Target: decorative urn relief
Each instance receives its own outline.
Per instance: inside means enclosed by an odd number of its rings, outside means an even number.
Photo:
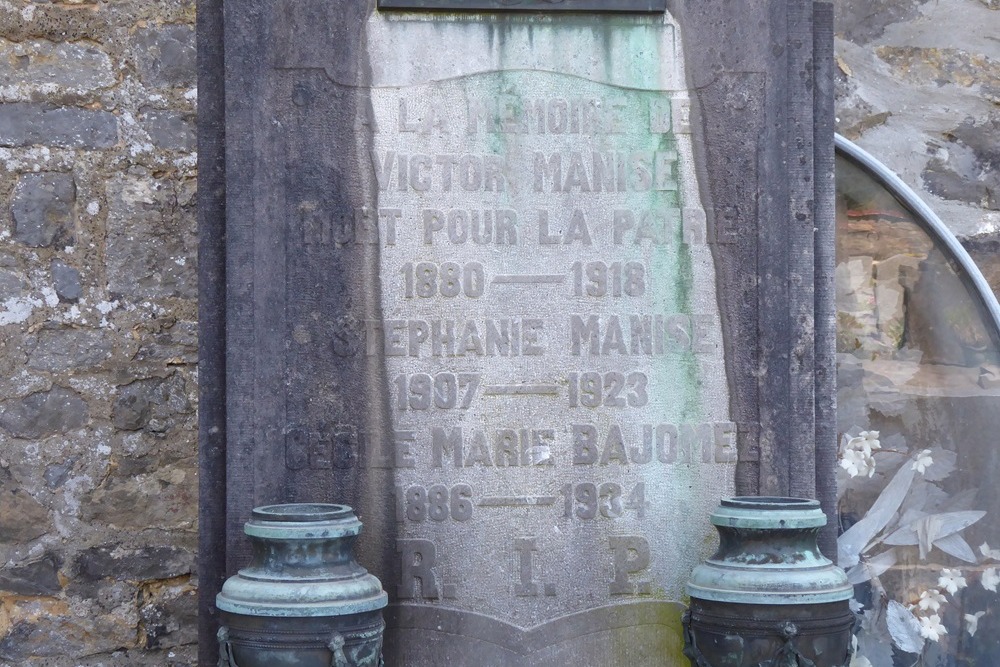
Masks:
[[[692,603],[684,617],[686,654],[694,667],[845,667],[850,664],[854,615],[848,604],[854,592],[844,572],[821,554],[817,545],[817,532],[827,521],[816,500],[781,497],[739,497],[723,500],[710,519],[721,537],[718,552],[694,570],[688,588]]]
[[[221,614],[219,667],[374,667],[380,664],[384,623],[381,610],[387,605],[387,596],[378,580],[353,559],[353,545],[363,526],[350,506],[331,504],[290,504],[256,507],[244,528],[253,545],[252,562],[226,581],[216,601]]]

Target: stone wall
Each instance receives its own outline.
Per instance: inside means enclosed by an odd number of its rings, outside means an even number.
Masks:
[[[853,140],[901,176],[960,238],[979,264],[994,290],[1000,292],[1000,132],[1000,2],[994,0],[846,0],[837,4],[837,35],[838,131]]]
[[[194,665],[197,475],[196,471],[196,372],[195,77],[194,0],[44,1],[0,0],[0,659],[0,666]],[[838,130],[880,158],[920,192],[974,252],[995,288],[1000,282],[1000,77],[1000,5],[994,0],[847,0],[838,4]]]
[[[0,666],[193,665],[196,633],[195,564],[197,499],[196,416],[197,385],[195,169],[195,49],[193,0],[45,1],[0,1],[0,413]]]

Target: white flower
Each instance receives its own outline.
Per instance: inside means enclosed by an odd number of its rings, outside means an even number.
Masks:
[[[858,466],[861,460],[863,460],[863,454],[857,450],[851,449],[845,449],[839,465],[846,470],[847,470],[851,477],[859,475]]]
[[[864,465],[867,470],[867,477],[871,478],[874,474],[876,469],[876,464],[874,458],[871,456],[866,456],[864,459]]]
[[[982,574],[980,582],[983,588],[992,592],[997,592],[997,587],[1000,582],[1000,575],[998,572],[997,568],[987,568]]]
[[[848,472],[851,478],[861,475],[873,476],[875,469],[875,461],[870,455],[866,455],[863,450],[851,449],[846,449],[839,464]]]
[[[991,549],[988,544],[984,542],[979,548],[980,551],[983,556],[992,560],[1000,560],[1000,550],[995,549]]]
[[[862,441],[861,445],[867,454],[871,455],[872,450],[881,449],[879,438],[879,431],[862,431],[858,436]]]
[[[946,602],[944,595],[936,589],[922,591],[917,607],[922,611],[926,611],[937,612],[940,608],[942,604]]]
[[[919,452],[911,468],[923,474],[927,468],[933,464],[933,460],[931,456],[931,450],[925,449]]]
[[[970,636],[974,636],[978,628],[979,619],[987,612],[983,611],[980,611],[973,614],[964,614],[964,618],[966,623],[966,629]]]
[[[959,590],[966,587],[967,583],[960,570],[944,568],[941,571],[938,581],[939,586],[954,595]]]
[[[920,632],[921,636],[935,642],[939,641],[942,635],[947,634],[947,630],[941,622],[940,618],[936,613],[928,617],[920,617]]]
[[[879,431],[863,431],[857,436],[849,438],[845,436],[844,450],[845,454],[850,451],[855,452],[862,452],[867,458],[872,455],[873,450],[881,449],[880,441],[878,439],[879,435]]]

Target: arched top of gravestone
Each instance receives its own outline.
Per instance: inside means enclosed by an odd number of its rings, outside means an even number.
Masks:
[[[630,89],[664,91],[679,91],[685,89],[681,46],[675,21],[669,13],[657,14],[576,15],[452,13],[401,14],[377,12],[370,15],[365,29],[369,71],[367,84],[373,87],[401,87],[437,82],[487,72],[522,70],[558,73]],[[331,80],[344,85],[359,85],[338,75],[337,57],[339,52],[331,42],[328,49],[299,35],[316,34],[316,22],[325,18],[306,11],[308,4],[282,0],[274,14],[275,66],[280,69],[324,68]],[[403,48],[407,44],[435,53],[434,57],[412,58],[413,48]]]
[[[379,9],[435,10],[446,11],[540,11],[544,12],[563,11],[608,12],[663,12],[666,7],[666,0],[378,0]]]

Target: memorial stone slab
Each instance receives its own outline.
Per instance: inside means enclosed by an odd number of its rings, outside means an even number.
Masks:
[[[682,664],[680,621],[684,584],[694,566],[715,549],[706,517],[726,494],[816,489],[812,334],[813,268],[790,281],[794,261],[814,262],[814,182],[788,182],[788,156],[798,150],[812,180],[813,99],[800,103],[798,126],[780,106],[796,62],[741,34],[734,49],[749,60],[733,70],[713,18],[742,31],[749,15],[766,22],[760,41],[813,32],[812,17],[756,5],[727,16],[717,1],[696,12],[644,2],[472,2],[453,13],[454,3],[392,0],[336,8],[317,0],[251,0],[238,7],[205,0],[200,7],[201,35],[215,35],[229,63],[222,71],[210,40],[200,40],[203,81],[225,81],[225,108],[217,88],[200,104],[203,332],[226,332],[224,345],[203,350],[202,467],[202,581],[217,581],[246,561],[241,527],[253,506],[273,502],[326,501],[351,503],[365,524],[357,556],[390,592],[385,661],[394,665],[479,664],[489,665]],[[809,135],[806,143],[762,145],[776,118],[783,133]],[[788,232],[790,253],[761,240],[777,230]],[[203,644],[213,633],[211,604],[203,601]],[[810,392],[789,402],[789,392],[809,382]],[[545,3],[574,13],[532,12]],[[790,411],[807,415],[792,428],[785,423]],[[771,361],[775,379],[762,381],[762,367]]]
[[[492,49],[489,23],[398,21],[375,15],[368,25],[375,127],[372,160],[376,178],[380,249],[382,329],[365,333],[371,353],[385,354],[396,443],[395,472],[398,565],[395,649],[403,665],[426,661],[427,615],[482,625],[480,641],[497,644],[497,634],[534,629],[562,647],[539,645],[543,653],[562,656],[590,654],[609,664],[668,652],[688,572],[707,551],[703,525],[683,520],[688,513],[707,515],[721,493],[732,493],[737,438],[729,409],[714,272],[694,169],[687,98],[677,30],[661,17],[593,32],[582,25],[515,23]],[[418,62],[396,47],[401,39],[448,45]],[[614,629],[612,619],[639,604],[651,618],[638,628]],[[575,29],[578,52],[600,55],[586,60],[561,48],[568,31]],[[520,640],[505,650],[524,650]]]

